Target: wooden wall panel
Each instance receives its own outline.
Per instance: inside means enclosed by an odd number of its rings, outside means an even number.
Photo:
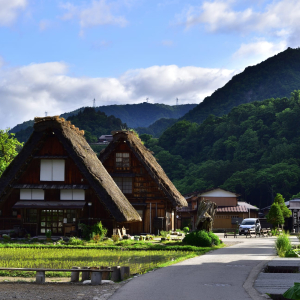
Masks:
[[[237,206],[237,198],[235,197],[201,197],[201,200],[205,200],[206,199],[211,200],[211,201],[216,203],[219,206]]]

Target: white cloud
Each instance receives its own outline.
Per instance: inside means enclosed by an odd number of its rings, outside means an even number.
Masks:
[[[27,5],[27,1],[25,0],[0,0],[0,26],[8,26],[12,24],[16,19],[21,9],[22,11]]]
[[[93,0],[90,5],[79,6],[75,6],[74,4],[68,2],[60,5],[62,9],[66,10],[66,12],[61,18],[64,20],[78,19],[81,29],[80,35],[83,35],[83,28],[86,28],[103,25],[115,25],[123,27],[127,25],[128,21],[122,16],[115,16],[112,12],[116,6],[114,3],[109,3],[105,0]]]
[[[92,99],[96,97],[97,105],[141,103],[148,97],[154,102],[166,103],[174,105],[175,97],[179,98],[181,103],[198,103],[232,78],[235,72],[231,70],[210,69],[194,67],[179,67],[175,65],[165,66],[155,66],[143,69],[129,70],[118,78],[89,78],[68,76],[68,66],[61,62],[51,62],[53,63],[33,64],[17,68],[0,68],[0,97],[1,101],[0,122],[0,128],[12,127],[26,120],[32,119],[36,116],[43,116],[46,110],[50,116],[92,104]]]
[[[244,64],[251,65],[255,64],[264,60],[286,49],[287,45],[285,41],[282,41],[278,43],[275,43],[269,42],[265,40],[261,40],[250,43],[246,43],[242,44],[238,50],[233,54],[233,59],[239,59],[243,60]]]
[[[207,30],[213,32],[236,32],[245,34],[251,32],[273,32],[275,33],[284,29],[289,30],[298,28],[300,24],[300,0],[289,0],[273,1],[271,4],[267,5],[264,11],[254,11],[251,7],[241,11],[234,10],[234,3],[238,1],[227,1],[218,0],[211,2],[205,1],[201,7],[191,7],[181,15],[182,22],[188,27],[198,24],[202,24],[206,25]]]

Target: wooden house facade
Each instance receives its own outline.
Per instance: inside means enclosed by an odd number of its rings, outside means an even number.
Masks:
[[[32,235],[43,235],[50,230],[53,235],[64,235],[73,230],[77,230],[79,223],[91,224],[101,221],[111,234],[114,228],[131,222],[142,223],[139,215],[109,175],[83,136],[84,132],[77,128],[68,121],[58,117],[35,118],[34,132],[26,143],[21,151],[3,174],[0,180],[0,230],[11,229],[15,226],[21,226]]]
[[[236,224],[241,222],[244,218],[258,218],[258,208],[253,206],[249,203],[238,201],[240,196],[241,195],[219,188],[215,188],[204,191],[194,192],[186,195],[186,199],[188,203],[188,207],[185,207],[177,210],[177,224],[179,228],[186,226],[190,227],[194,229],[196,221],[198,207],[200,202],[204,200],[209,200],[216,203],[218,207],[217,206],[213,227],[214,230],[225,230],[223,229],[231,230],[236,228]]]
[[[148,233],[157,234],[159,230],[171,230],[175,228],[174,219],[174,214],[177,207],[188,206],[185,198],[181,195],[167,176],[150,151],[144,146],[139,138],[129,131],[121,131],[119,132],[113,132],[113,141],[100,154],[99,158],[108,172],[133,206],[139,214],[142,220],[142,223],[137,223],[127,224],[130,234]]]

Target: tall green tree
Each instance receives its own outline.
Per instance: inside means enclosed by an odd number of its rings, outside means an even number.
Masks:
[[[285,204],[285,203],[284,199],[285,200],[281,194],[279,193],[278,192],[274,200],[274,203],[277,203],[279,206],[282,212],[284,218],[286,218],[290,217],[292,213],[291,212]]]
[[[270,210],[266,217],[267,217],[267,221],[273,225],[273,227],[276,227],[280,225],[284,224],[284,218],[280,207],[278,203],[273,203],[271,206]]]
[[[1,177],[4,171],[18,153],[18,149],[19,151],[23,145],[23,143],[21,143],[15,138],[13,133],[9,133],[9,129],[5,129],[7,130],[0,130],[0,175]]]

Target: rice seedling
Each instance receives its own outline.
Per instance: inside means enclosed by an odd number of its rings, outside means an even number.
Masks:
[[[148,251],[135,250],[127,251],[118,250],[80,249],[60,249],[42,248],[38,249],[30,248],[2,248],[0,252],[0,267],[25,268],[38,268],[69,269],[74,266],[84,267],[85,266],[130,266],[131,274],[141,273],[165,263],[177,261],[197,255],[197,252],[175,251]],[[0,276],[22,276],[27,277],[34,276],[34,272],[19,272],[15,271],[11,272],[5,271],[1,271]],[[49,272],[48,271],[47,276],[64,276],[68,275],[67,273]]]

